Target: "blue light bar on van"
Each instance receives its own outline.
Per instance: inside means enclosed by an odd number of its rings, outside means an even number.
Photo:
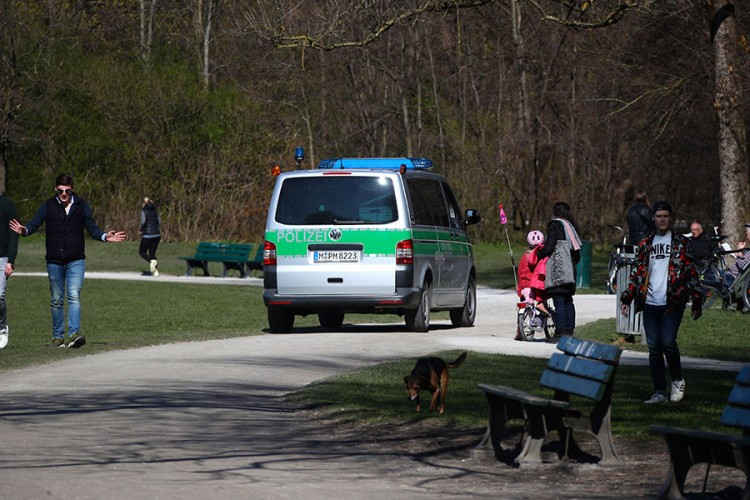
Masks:
[[[394,170],[398,171],[404,164],[408,170],[426,170],[432,167],[432,161],[426,158],[407,158],[340,158],[326,159],[319,162],[318,169],[371,169]]]

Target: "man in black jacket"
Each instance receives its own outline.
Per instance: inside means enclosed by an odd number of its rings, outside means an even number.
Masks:
[[[636,245],[645,237],[655,230],[655,225],[647,194],[645,191],[640,190],[635,193],[635,203],[629,207],[626,213],[626,218],[628,223],[629,233],[629,244]]]
[[[64,297],[68,299],[68,330],[69,340],[67,348],[79,348],[85,344],[85,338],[80,332],[81,311],[80,296],[85,270],[84,237],[83,233],[84,227],[94,239],[106,242],[120,242],[126,238],[126,233],[119,231],[104,232],[100,229],[93,218],[91,209],[87,202],[72,191],[73,185],[73,178],[66,174],[60,174],[55,181],[56,195],[43,203],[31,220],[24,227],[16,219],[10,220],[9,228],[22,236],[32,235],[44,222],[46,226],[46,260],[51,293],[52,331],[53,335],[52,347],[66,347],[64,339]]]

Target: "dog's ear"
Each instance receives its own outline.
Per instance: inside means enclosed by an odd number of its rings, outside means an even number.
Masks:
[[[404,383],[408,385],[409,381],[409,377],[408,375],[404,377]]]

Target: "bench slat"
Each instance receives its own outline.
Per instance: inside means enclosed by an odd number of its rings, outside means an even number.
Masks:
[[[731,406],[727,406],[724,410],[720,421],[723,425],[746,429],[750,429],[750,409]]]
[[[736,379],[736,383],[750,386],[750,365],[747,365],[740,370]]]
[[[562,351],[577,356],[581,356],[602,361],[613,364],[615,364],[619,361],[622,351],[618,346],[599,343],[592,341],[579,339],[571,336],[563,336],[557,344],[557,348]]]
[[[601,362],[583,358],[578,358],[560,353],[554,353],[550,359],[548,365],[548,369],[553,369],[556,371],[564,372],[600,382],[607,382],[615,371],[615,366]]]
[[[547,369],[543,373],[540,382],[541,385],[555,390],[559,390],[591,399],[597,401],[601,400],[606,390],[607,384],[584,378],[568,374]]]
[[[511,387],[485,384],[478,384],[479,388],[483,390],[487,394],[498,397],[502,399],[507,399],[537,406],[552,406],[564,409],[569,407],[569,403],[567,402],[550,399],[542,397],[520,390]]]
[[[735,406],[746,407],[750,408],[750,386],[745,386],[737,384],[733,387],[728,398],[728,403]],[[750,427],[750,422],[748,424]]]
[[[745,446],[750,446],[750,437],[738,435],[722,433],[717,432],[666,426],[662,425],[652,425],[650,431],[664,435],[681,436],[688,437],[708,441],[716,441],[728,443],[734,443],[741,444]]]

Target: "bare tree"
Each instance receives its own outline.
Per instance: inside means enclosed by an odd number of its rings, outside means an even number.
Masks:
[[[201,74],[205,89],[209,89],[212,71],[211,58],[211,45],[216,37],[214,30],[221,11],[223,0],[192,0],[189,5],[193,18],[193,26],[195,37],[197,42],[199,59],[201,64]]]
[[[153,27],[155,11],[157,0],[139,0],[140,14],[140,43],[141,57],[145,63],[149,63],[151,55],[151,51],[153,39]]]
[[[742,112],[742,94],[740,81],[736,71],[738,67],[736,13],[734,4],[730,0],[706,1],[710,17],[710,26],[714,55],[715,87],[715,98],[714,105],[718,117],[719,127],[718,133],[722,200],[722,217],[732,239],[742,234],[742,225],[750,219],[750,208],[745,201],[750,190],[750,174],[748,168],[747,148],[745,124]]]

